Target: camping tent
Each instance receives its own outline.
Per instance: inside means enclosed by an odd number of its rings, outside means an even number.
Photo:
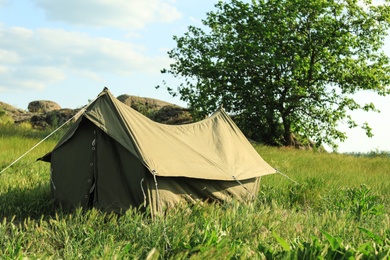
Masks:
[[[52,151],[39,159],[51,163],[51,188],[53,199],[64,208],[83,207],[94,207],[107,211],[121,212],[129,208],[149,205],[153,214],[158,213],[163,209],[185,201],[214,200],[225,201],[234,198],[242,201],[253,199],[259,188],[260,177],[276,171],[262,159],[228,115],[221,108],[210,117],[199,122],[183,125],[165,125],[153,121],[119,101],[105,88],[99,95],[78,117],[75,122]]]

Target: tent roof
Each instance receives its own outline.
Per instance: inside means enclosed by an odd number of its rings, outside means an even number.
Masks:
[[[78,124],[83,117],[89,120],[126,148],[131,153],[138,158],[150,171],[158,176],[186,177],[216,180],[242,180],[275,173],[275,169],[263,160],[239,129],[222,108],[215,112],[211,117],[195,123],[182,125],[167,125],[158,123],[151,120],[118,100],[105,88],[94,102],[88,106],[73,128],[68,131],[55,149],[59,147],[69,139],[77,129]]]

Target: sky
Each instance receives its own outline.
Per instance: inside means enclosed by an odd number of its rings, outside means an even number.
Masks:
[[[123,94],[155,98],[183,106],[187,105],[178,98],[171,97],[164,87],[157,89],[155,87],[165,81],[176,84],[177,80],[160,73],[161,69],[168,68],[171,61],[166,52],[175,47],[173,35],[182,36],[190,25],[199,27],[207,12],[214,10],[217,0],[92,0],[0,0],[0,101],[7,103],[21,109],[26,109],[30,101],[37,100],[50,100],[56,102],[63,108],[79,108],[93,99],[107,86],[116,97]],[[355,98],[362,102],[373,102],[382,113],[364,112],[351,113],[358,123],[368,122],[373,129],[374,137],[369,139],[361,129],[349,129],[341,124],[341,129],[347,132],[348,138],[344,143],[340,143],[338,152],[355,152],[390,151],[390,137],[387,132],[390,127],[390,97],[379,97],[372,93],[360,93]],[[386,39],[384,50],[390,57],[390,39]]]

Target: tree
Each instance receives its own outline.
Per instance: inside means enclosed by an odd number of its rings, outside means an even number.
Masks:
[[[315,141],[319,145],[326,142],[336,148],[336,140],[344,141],[347,135],[336,128],[340,122],[346,122],[350,128],[358,126],[348,113],[354,110],[377,111],[373,103],[358,104],[352,96],[360,91],[372,91],[380,95],[389,95],[390,72],[389,59],[382,50],[390,21],[390,9],[387,4],[375,5],[368,1],[346,0],[259,0],[248,3],[237,0],[232,0],[228,3],[221,1],[215,5],[216,11],[207,13],[203,29],[191,26],[182,37],[174,36],[177,46],[168,52],[170,58],[174,60],[170,67],[161,71],[175,77],[186,79],[176,89],[164,83],[171,95],[179,95],[182,100],[186,101],[196,118],[202,118],[222,105],[226,111],[233,115],[236,121],[248,137],[270,144],[292,145],[294,141],[293,134]],[[371,128],[365,123],[361,127],[371,136]]]

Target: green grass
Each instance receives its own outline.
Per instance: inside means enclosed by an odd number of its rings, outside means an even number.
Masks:
[[[168,211],[165,216],[152,220],[147,213],[141,213],[136,210],[129,210],[125,215],[120,217],[92,210],[86,211],[78,210],[70,214],[53,209],[49,189],[50,167],[48,163],[34,161],[54,147],[60,135],[56,135],[43,143],[9,169],[0,175],[0,259],[141,259],[205,259],[322,259],[384,259],[390,257],[390,157],[381,155],[375,156],[358,156],[269,147],[259,145],[255,148],[270,164],[299,183],[297,184],[278,174],[263,177],[260,192],[254,204],[232,203],[182,206]],[[7,125],[0,127],[0,171],[48,134]]]

